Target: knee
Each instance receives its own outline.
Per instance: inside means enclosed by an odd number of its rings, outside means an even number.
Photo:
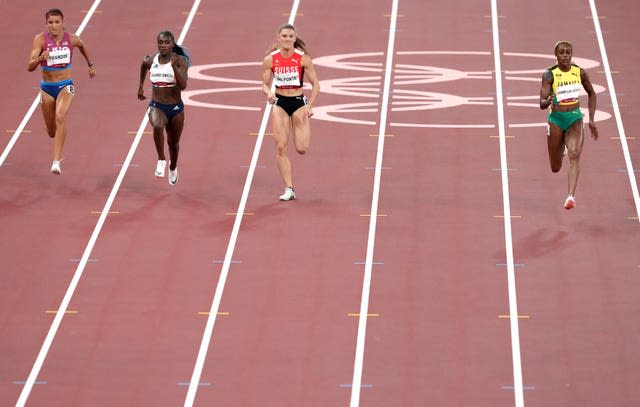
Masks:
[[[576,150],[571,150],[570,148],[567,155],[570,162],[574,162],[579,160],[580,156],[580,151]]]
[[[281,157],[282,156],[286,156],[288,151],[288,146],[285,144],[277,143],[276,148],[276,152],[277,156]]]
[[[170,138],[168,138],[167,141],[168,146],[172,149],[176,149],[176,151],[179,147],[179,142]]]
[[[62,115],[56,115],[55,120],[56,127],[63,127],[64,125],[65,117]]]

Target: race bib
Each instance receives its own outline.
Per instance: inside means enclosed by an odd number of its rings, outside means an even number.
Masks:
[[[578,82],[574,84],[570,84],[559,86],[556,91],[556,98],[559,104],[563,104],[572,103],[578,100],[579,98],[581,86]]]
[[[286,67],[288,68],[276,68],[276,72],[274,72],[274,82],[276,87],[300,87],[300,77],[299,73],[297,69]]]
[[[47,61],[47,66],[54,66],[64,64],[69,64],[71,61],[71,50],[66,47],[54,47],[49,51],[49,55]]]

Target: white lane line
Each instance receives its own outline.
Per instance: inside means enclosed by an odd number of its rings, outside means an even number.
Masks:
[[[498,21],[497,0],[491,0],[494,66],[494,71],[496,75],[496,100],[498,119],[498,125],[501,165],[501,174],[503,205],[506,259],[507,267],[509,312],[511,339],[512,365],[514,382],[513,387],[516,407],[524,407],[524,402],[520,344],[519,333],[517,301],[512,235],[511,220],[506,142],[504,115],[501,59],[500,58],[499,28]]]
[[[41,98],[39,90],[31,105],[9,142],[0,156],[0,167],[1,167],[15,144],[23,131],[34,112],[39,103]],[[100,3],[102,0],[95,0],[79,27],[75,34],[79,36],[83,31]]]
[[[108,198],[101,212],[98,220],[69,285],[56,313],[53,321],[19,397],[15,407],[20,407],[24,406],[34,385],[65,314],[89,259],[92,251],[120,187],[129,166],[142,137],[144,131],[148,122],[148,115],[145,113],[136,135]],[[189,28],[194,15],[201,0],[196,0],[193,5],[187,21],[179,38],[178,44],[181,42]]]
[[[372,277],[373,260],[380,188],[387,116],[389,102],[394,49],[398,12],[398,6],[399,0],[393,0],[391,12],[386,58],[379,130],[372,199],[371,205],[370,218],[363,284],[358,324],[357,338],[351,392],[350,407],[355,407],[359,406],[364,359],[364,354],[370,289]]]
[[[246,206],[261,148],[272,108],[271,104],[267,103],[263,115],[253,152],[244,186],[240,201],[235,217],[234,223],[226,251],[222,267],[212,302],[196,360],[185,399],[184,403],[184,407],[188,407],[193,406],[200,381],[206,358],[208,352],[224,289],[229,272],[233,254]],[[300,4],[300,0],[294,0],[291,10],[288,23],[293,24]],[[272,83],[271,90],[275,91],[275,87]]]
[[[600,50],[604,70],[610,95],[615,118],[626,165],[628,175],[636,210],[637,217],[640,221],[640,198],[638,190],[637,183],[629,150],[627,139],[624,128],[618,102],[612,75],[600,24],[600,20],[596,9],[595,0],[589,0],[593,22]]]

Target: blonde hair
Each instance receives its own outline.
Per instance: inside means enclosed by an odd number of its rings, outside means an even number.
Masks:
[[[554,54],[557,53],[558,47],[561,45],[568,45],[573,51],[573,47],[571,43],[571,42],[565,40],[561,40],[557,42],[556,43],[554,46]]]

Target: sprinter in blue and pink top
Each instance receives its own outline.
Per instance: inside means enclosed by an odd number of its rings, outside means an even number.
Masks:
[[[35,36],[27,67],[28,71],[34,71],[39,65],[42,69],[41,94],[41,105],[45,123],[49,137],[54,138],[54,147],[53,162],[51,168],[53,174],[61,174],[62,151],[66,137],[66,115],[71,104],[75,91],[71,77],[71,70],[74,47],[79,49],[88,64],[89,77],[93,78],[96,74],[94,66],[89,57],[86,46],[82,39],[76,35],[65,32],[63,22],[64,18],[61,9],[50,9],[45,14],[47,31]]]

